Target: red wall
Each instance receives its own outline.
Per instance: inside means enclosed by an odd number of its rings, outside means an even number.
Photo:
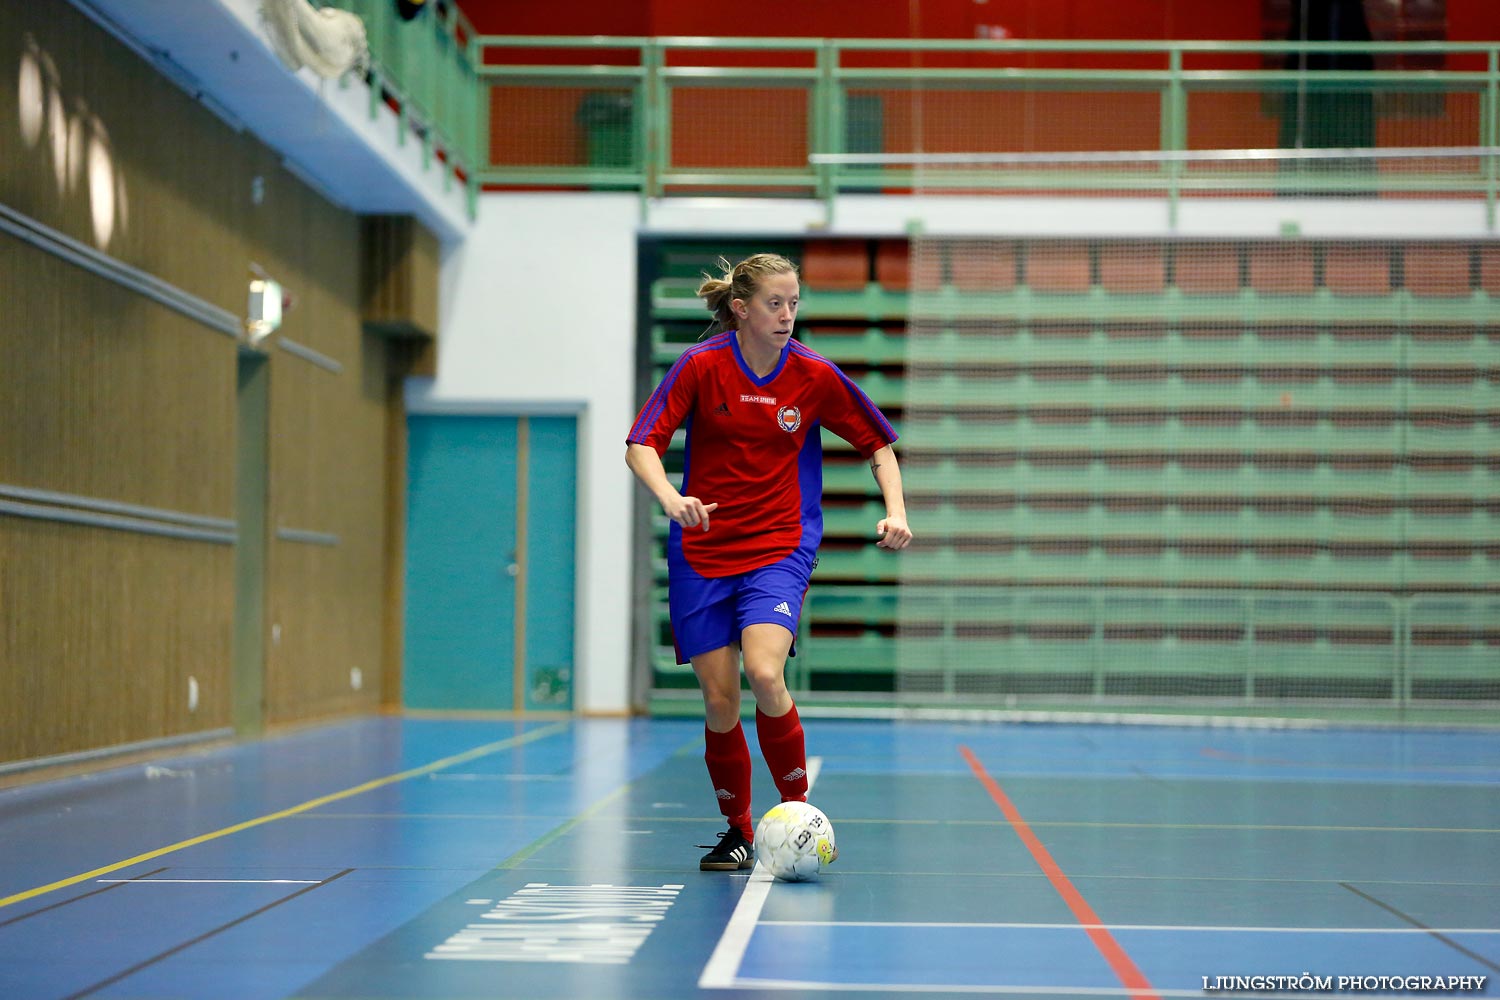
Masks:
[[[1002,26],[1015,38],[1259,38],[1259,0],[1213,3],[1196,0],[1046,0],[924,0],[911,4],[894,0],[762,0],[750,15],[734,5],[705,4],[698,0],[631,0],[627,2],[584,4],[518,4],[505,0],[464,0],[459,4],[481,34],[544,34],[693,35],[787,37],[973,38],[981,25]]]
[[[651,32],[648,0],[621,0],[617,2],[517,3],[512,0],[459,0],[458,6],[480,35],[584,35],[649,36]]]
[[[694,35],[782,37],[887,37],[972,38],[981,24],[1005,27],[1015,38],[1209,39],[1258,39],[1261,35],[1261,0],[928,0],[763,0],[753,6],[707,3],[697,0],[590,0],[570,3],[517,3],[513,0],[459,0],[459,4],[479,32],[486,34],[533,34]],[[1500,40],[1500,4],[1494,0],[1446,0],[1450,40]]]
[[[482,35],[559,35],[696,36],[775,38],[950,38],[1005,37],[1039,39],[1198,39],[1257,40],[1263,37],[1265,0],[811,0],[762,0],[753,8],[691,0],[585,0],[573,3],[516,3],[512,0],[456,0]],[[845,55],[844,65],[1004,66],[1102,68],[1163,68],[1164,56],[1093,53],[1002,55],[928,53],[898,57],[885,52]],[[1453,41],[1500,41],[1500,0],[1446,0],[1447,38]],[[811,54],[792,56],[719,50],[707,59],[715,65],[812,65]],[[1263,56],[1249,55],[1187,56],[1189,69],[1255,69],[1267,64]],[[511,57],[530,62],[575,62],[580,57],[553,52],[511,53]],[[1483,70],[1483,55],[1448,56],[1449,69]],[[631,62],[632,54],[594,51],[584,62]],[[668,56],[673,65],[702,61],[703,56],[681,51]]]
[[[545,34],[692,35],[794,37],[974,38],[979,25],[1003,26],[1014,38],[1260,38],[1261,0],[1213,0],[964,0],[816,0],[762,0],[752,8],[690,0],[619,0],[607,3],[518,4],[511,0],[461,0],[459,5],[481,34]],[[1479,11],[1492,0],[1449,0],[1450,7],[1463,4]],[[1490,21],[1500,23],[1500,18],[1485,13]]]

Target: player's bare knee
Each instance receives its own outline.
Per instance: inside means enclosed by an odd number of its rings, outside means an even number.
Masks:
[[[718,732],[729,731],[739,718],[741,703],[740,690],[736,687],[732,689],[710,689],[705,687],[703,691],[706,719],[710,728]]]
[[[755,664],[747,661],[745,670],[749,685],[756,698],[757,702],[763,705],[772,702],[778,702],[785,691],[784,662],[780,661]]]

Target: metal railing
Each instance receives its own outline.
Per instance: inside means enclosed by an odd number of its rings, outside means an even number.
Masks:
[[[732,192],[829,198],[838,193],[897,189],[1143,193],[1174,198],[1191,193],[1418,193],[1496,200],[1497,170],[1494,155],[1390,166],[1288,171],[1260,156],[1229,172],[1193,152],[1245,149],[1495,147],[1499,135],[1500,45],[1489,43],[1417,43],[878,40],[478,36],[471,41],[472,61],[488,96],[487,153],[479,180],[490,185],[602,187],[638,191],[644,196]],[[862,155],[1128,152],[1162,153],[1151,162],[946,166],[861,160]],[[1375,69],[1298,69],[1308,56],[1369,57]]]
[[[401,118],[398,141],[404,143],[409,138],[422,143],[424,168],[441,161],[446,184],[457,178],[468,184],[471,204],[478,189],[478,174],[486,164],[486,152],[481,143],[482,88],[473,56],[472,40],[478,36],[455,3],[435,4],[410,21],[400,19],[391,0],[321,0],[321,4],[348,10],[358,15],[365,24],[370,57],[371,116],[375,114],[383,101],[389,100]]]
[[[451,2],[403,22],[387,0],[324,0],[359,14],[366,23],[372,59],[372,102],[392,97],[411,133],[471,186],[568,187],[637,191],[646,199],[675,194],[734,193],[830,198],[841,193],[923,190],[1144,194],[1172,199],[1199,194],[1416,194],[1484,199],[1493,213],[1500,182],[1496,156],[1482,152],[1500,146],[1500,43],[1383,42],[812,39],[479,35]],[[1474,157],[1365,163],[1202,155],[1240,150],[1352,148],[1376,150],[1477,149]],[[1373,69],[1309,69],[1313,60],[1366,59]],[[1115,156],[1059,165],[1026,155],[1090,153]],[[974,163],[940,163],[934,156],[979,155]],[[1121,155],[1155,152],[1158,156],[1125,163]]]

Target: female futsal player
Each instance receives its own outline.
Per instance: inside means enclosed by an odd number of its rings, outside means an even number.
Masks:
[[[756,254],[704,281],[697,291],[714,315],[713,335],[684,352],[646,402],[627,437],[626,462],[671,520],[668,548],[670,617],[679,663],[691,663],[705,700],[707,769],[728,829],[700,863],[701,871],[752,868],[751,758],[740,722],[740,660],[755,699],[758,743],[783,801],[805,800],[808,787],[803,729],[783,677],[822,533],[820,428],[826,427],[853,445],[869,461],[887,513],[875,527],[878,546],[899,551],[910,543],[899,468],[891,444],[898,435],[870,399],[832,363],[791,338],[801,290],[795,264],[776,254]],[[678,426],[688,427],[682,491],[668,481],[661,458]]]

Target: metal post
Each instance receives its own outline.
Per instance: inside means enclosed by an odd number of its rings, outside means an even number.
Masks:
[[[837,51],[832,41],[825,40],[816,54],[818,76],[811,93],[813,105],[811,120],[811,149],[820,153],[837,153],[843,151],[843,144],[836,126],[837,109],[840,99],[834,78],[834,68],[837,63]],[[818,197],[825,201],[827,219],[831,221],[833,213],[833,201],[837,191],[834,175],[836,169],[830,164],[822,163],[817,166],[816,187]]]
[[[642,60],[646,70],[644,89],[647,96],[645,111],[642,120],[645,131],[643,138],[644,149],[642,195],[643,200],[662,194],[661,176],[670,165],[670,150],[669,105],[664,74],[664,51],[659,43],[652,41],[645,45]]]
[[[1163,151],[1173,152],[1183,150],[1186,144],[1186,104],[1182,76],[1182,49],[1173,47],[1169,52],[1169,80],[1163,95],[1161,131]],[[1178,160],[1171,160],[1165,164],[1167,179],[1168,219],[1169,231],[1175,232],[1178,225],[1181,175],[1186,166]]]
[[[1491,48],[1488,53],[1485,97],[1481,125],[1481,145],[1492,148],[1500,141],[1500,49]],[[1485,180],[1486,222],[1488,231],[1495,232],[1497,217],[1497,163],[1494,154],[1486,154],[1485,159]]]

